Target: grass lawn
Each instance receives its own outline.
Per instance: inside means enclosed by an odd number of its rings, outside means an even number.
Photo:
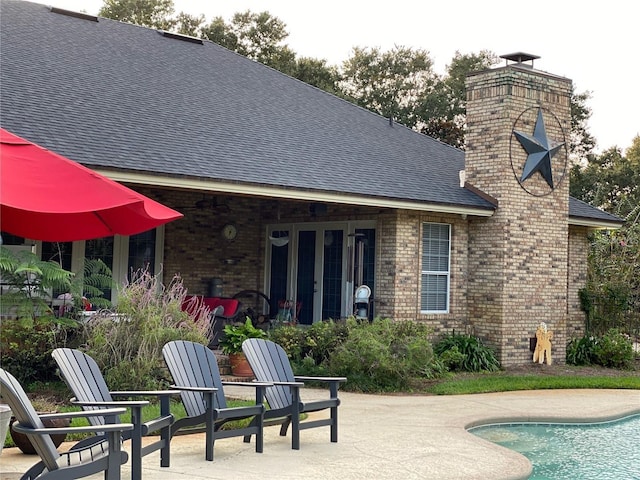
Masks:
[[[554,389],[576,389],[580,388],[601,389],[640,389],[640,377],[636,376],[614,377],[605,376],[601,377],[567,376],[558,377],[542,376],[516,376],[506,374],[502,375],[492,374],[483,376],[467,377],[461,376],[441,381],[425,389],[429,393],[440,395],[452,395],[527,390]]]
[[[468,394],[523,390],[587,388],[594,389],[640,389],[640,359],[633,370],[619,370],[594,366],[588,366],[551,365],[533,363],[510,368],[494,373],[461,373],[448,375],[443,378],[425,385],[423,389],[425,393],[441,395]]]

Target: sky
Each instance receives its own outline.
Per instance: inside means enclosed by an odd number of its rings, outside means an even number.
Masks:
[[[317,2],[298,0],[174,0],[176,12],[205,15],[207,24],[218,15],[229,21],[234,13],[250,10],[256,12],[268,11],[286,24],[289,35],[285,42],[298,55],[328,60],[328,64],[337,66],[350,57],[353,47],[378,47],[384,51],[400,46],[429,51],[436,72],[442,74],[457,51],[465,55],[488,49],[499,56],[520,51],[541,57],[533,63],[536,69],[572,79],[576,93],[590,92],[592,98],[586,103],[593,113],[588,123],[589,132],[596,138],[598,153],[616,145],[624,151],[640,133],[640,95],[638,91],[640,72],[637,25],[640,14],[640,3],[626,0],[609,0],[605,2],[585,2],[581,0],[533,0],[516,2],[512,0],[468,0],[446,1],[422,0],[398,0],[391,2],[364,0],[324,0]],[[103,0],[48,0],[47,4],[62,8],[96,14],[103,4]]]

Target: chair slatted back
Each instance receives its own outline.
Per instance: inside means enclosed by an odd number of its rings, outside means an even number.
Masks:
[[[0,369],[0,396],[10,407],[14,416],[20,424],[33,428],[45,428],[22,387],[14,376],[5,370]],[[30,435],[29,438],[34,448],[49,471],[53,471],[59,468],[56,461],[60,456],[50,436],[46,435]]]
[[[295,378],[288,358],[286,353],[280,345],[268,340],[254,338],[245,340],[242,345],[243,352],[244,352],[258,381],[263,382],[294,382]],[[271,409],[288,408],[292,403],[292,398],[291,389],[287,386],[274,385],[266,388],[265,396]]]
[[[219,390],[215,393],[216,402],[215,408],[227,408],[226,400],[224,395],[222,382],[216,357],[214,353],[204,345],[187,341],[178,340],[169,342],[164,345],[162,352],[166,363],[176,386],[215,388]],[[202,393],[182,390],[181,396],[187,415],[192,418],[206,413],[206,403]]]
[[[111,402],[113,400],[103,376],[98,366],[93,358],[78,350],[66,348],[55,348],[52,353],[65,381],[77,400],[81,401],[96,402]],[[100,416],[93,416],[88,419],[94,425],[100,425],[105,423],[104,417]],[[84,406],[83,410],[93,410],[101,407]],[[116,418],[116,423],[120,422],[120,418]]]

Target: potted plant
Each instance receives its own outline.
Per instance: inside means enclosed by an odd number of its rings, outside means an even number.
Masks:
[[[229,356],[229,363],[230,361],[232,375],[242,377],[249,377],[253,376],[253,372],[242,350],[242,344],[246,339],[253,338],[266,338],[266,332],[253,326],[251,319],[247,317],[244,324],[236,325],[226,325],[223,330],[224,334],[220,340],[220,346],[223,353]]]
[[[48,418],[46,414],[53,414],[58,412],[55,404],[44,400],[35,400],[31,403],[36,410],[42,421],[44,426],[48,428],[60,428],[69,427],[71,423],[70,418]],[[14,444],[25,454],[33,455],[37,453],[30,440],[28,435],[14,430],[13,426],[17,422],[15,417],[11,416],[9,432]],[[66,439],[67,434],[54,434],[50,437],[57,449]]]

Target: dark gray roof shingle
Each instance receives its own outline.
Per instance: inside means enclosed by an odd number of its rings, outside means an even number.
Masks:
[[[493,210],[491,203],[459,185],[458,171],[464,168],[464,152],[395,123],[390,125],[389,120],[207,41],[201,45],[165,37],[155,30],[102,18],[95,22],[52,12],[45,5],[18,0],[1,0],[0,27],[0,113],[3,128],[90,167],[145,172],[166,176],[178,176],[404,200]],[[579,214],[601,216],[598,210],[581,206]]]
[[[583,219],[587,220],[600,221],[611,224],[620,225],[625,222],[621,218],[604,211],[596,208],[580,200],[570,197],[569,198],[569,206],[570,216],[576,219]]]
[[[491,204],[459,186],[458,171],[464,167],[464,152],[401,126],[375,114],[207,41],[200,45],[164,37],[154,30],[101,18],[98,23],[53,13],[44,5],[14,0],[2,0],[0,55],[2,59],[2,124],[9,130],[89,166],[132,170],[261,184],[491,209]]]

